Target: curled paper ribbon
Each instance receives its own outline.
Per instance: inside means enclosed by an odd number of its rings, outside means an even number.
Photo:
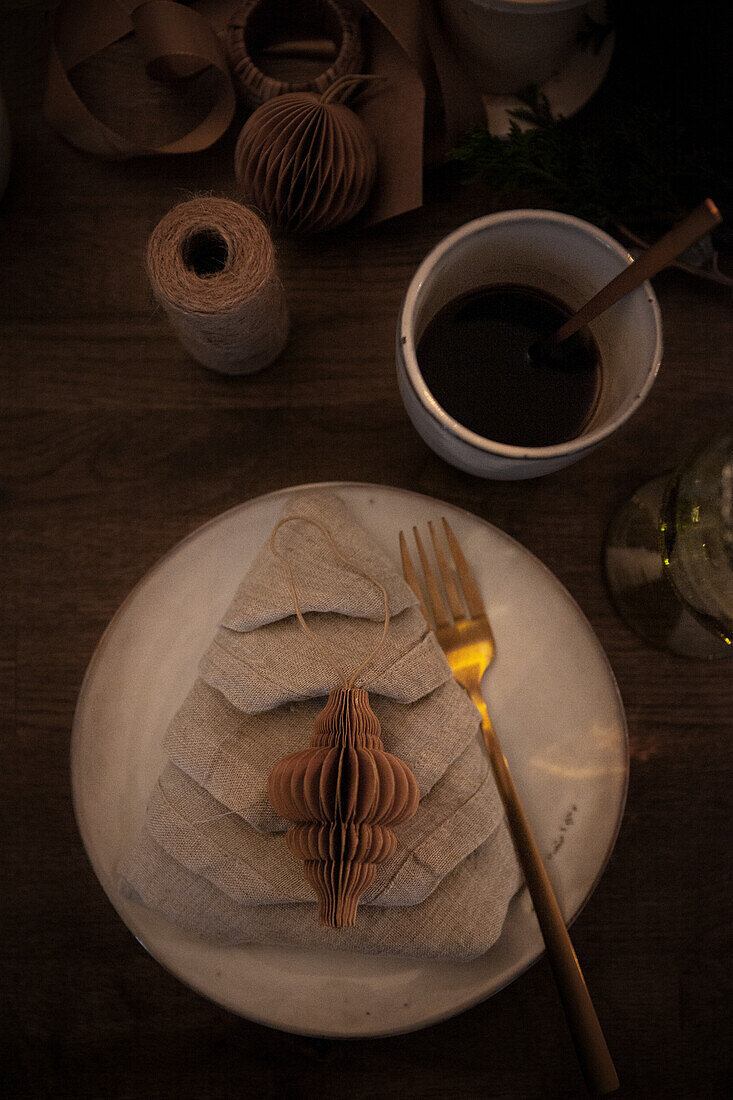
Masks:
[[[210,23],[197,12],[170,0],[95,0],[63,0],[55,18],[49,57],[49,68],[43,112],[48,122],[74,145],[101,157],[121,160],[137,156],[196,152],[212,145],[227,129],[234,115],[235,96],[222,46]],[[212,65],[221,74],[221,91],[207,117],[185,136],[160,146],[148,146],[117,133],[95,116],[83,102],[71,84],[69,71],[131,32],[135,33],[146,61],[146,71],[152,80],[174,81],[193,76]]]

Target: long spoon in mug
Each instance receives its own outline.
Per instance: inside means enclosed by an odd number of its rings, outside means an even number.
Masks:
[[[707,199],[622,271],[570,318],[553,334],[538,341],[531,346],[528,353],[530,359],[538,361],[551,356],[557,347],[644,282],[652,277],[673,261],[683,252],[723,220],[713,200]]]

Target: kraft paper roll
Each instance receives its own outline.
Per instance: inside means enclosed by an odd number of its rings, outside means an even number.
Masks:
[[[226,374],[250,374],[270,364],[283,351],[289,331],[289,316],[281,282],[278,277],[272,240],[263,222],[254,212],[231,200],[214,197],[198,197],[173,207],[156,226],[147,245],[147,270],[153,293],[166,313],[182,345],[203,365]]]

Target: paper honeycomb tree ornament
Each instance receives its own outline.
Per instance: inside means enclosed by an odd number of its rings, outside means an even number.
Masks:
[[[414,815],[419,801],[419,790],[413,773],[403,761],[383,749],[380,724],[370,704],[367,690],[352,687],[333,690],[322,712],[318,715],[310,748],[286,756],[275,767],[269,776],[268,795],[275,811],[295,824],[285,834],[289,850],[304,863],[305,873],[319,900],[319,921],[335,929],[354,925],[359,899],[375,877],[377,865],[392,856],[398,840],[390,827]]]
[[[290,516],[276,524],[269,543],[277,557],[274,541],[278,529],[285,523],[300,519],[321,529],[338,558],[380,588],[385,604],[384,626],[379,642],[349,679],[339,672],[343,685],[332,690],[322,711],[317,717],[310,747],[288,755],[277,763],[268,777],[268,797],[276,813],[293,823],[285,835],[288,849],[303,862],[305,874],[318,899],[320,923],[336,929],[355,925],[358,902],[375,877],[377,866],[394,854],[398,840],[391,827],[412,817],[421,798],[417,782],[408,764],[384,749],[379,721],[371,706],[368,692],[354,682],[383,644],[389,621],[388,595],[379,581],[340,554],[327,527],[305,516]],[[291,567],[285,560],[299,623],[331,662],[326,644],[313,633],[301,613]]]

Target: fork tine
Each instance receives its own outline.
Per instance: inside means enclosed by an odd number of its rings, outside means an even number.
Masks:
[[[450,607],[455,621],[465,620],[465,612],[463,603],[450,571],[444,554],[438,541],[432,521],[428,521],[428,525],[436,558]]]
[[[413,527],[413,533],[419,554],[429,598],[437,627],[443,627],[451,625],[432,568],[425,552],[417,527]]]
[[[428,626],[431,626],[430,618],[424,601],[421,588],[416,571],[408,550],[406,541],[403,532],[399,532],[399,541],[402,565],[403,575],[407,583],[419,601],[420,610]]]
[[[480,592],[470,568],[464,556],[459,543],[447,520],[442,518],[445,533],[461,584],[470,616],[474,617],[485,615],[485,609]]]

